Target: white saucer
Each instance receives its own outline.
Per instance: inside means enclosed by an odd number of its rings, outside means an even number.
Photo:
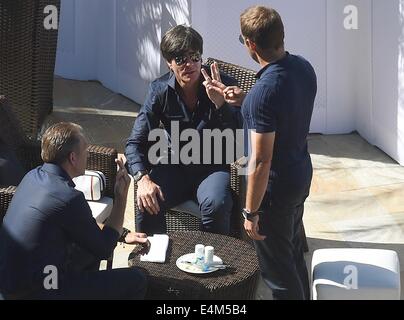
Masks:
[[[190,263],[185,263],[184,261],[192,262],[195,261],[195,255],[194,253],[190,253],[182,256],[177,259],[176,264],[179,269],[186,272],[194,274],[204,274],[213,272],[219,270],[219,268],[215,267],[210,267],[205,270],[194,264]],[[223,262],[221,258],[215,255],[214,254],[213,260],[213,264],[218,265],[223,264]]]

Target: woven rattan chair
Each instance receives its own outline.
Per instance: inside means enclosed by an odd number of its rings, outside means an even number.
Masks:
[[[40,142],[31,140],[26,137],[20,127],[18,119],[16,118],[8,104],[7,100],[4,96],[0,96],[0,139],[15,150],[17,157],[21,162],[24,168],[27,172],[43,163],[40,155],[41,151]],[[104,173],[106,180],[105,196],[114,198],[114,188],[116,177],[117,169],[115,161],[117,157],[117,150],[112,148],[90,145],[88,149],[89,154],[87,162],[87,169],[100,171]],[[0,184],[0,225],[16,190],[16,186],[5,186]],[[112,255],[107,262],[107,269],[112,268]]]
[[[29,139],[35,140],[39,129],[47,114],[52,111],[53,103],[53,81],[55,62],[58,30],[47,30],[44,26],[45,17],[44,8],[49,5],[54,5],[60,11],[60,0],[37,0],[33,1],[19,0],[2,0],[0,4],[0,94],[6,95],[16,110],[16,115],[20,122],[22,129]]]

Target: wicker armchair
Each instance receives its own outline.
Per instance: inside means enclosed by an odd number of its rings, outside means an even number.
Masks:
[[[52,111],[53,103],[53,82],[56,53],[58,30],[46,30],[43,23],[46,16],[43,9],[48,5],[55,5],[60,13],[60,0],[37,0],[33,1],[19,0],[0,1],[0,93],[6,95],[14,106],[23,131],[29,139],[35,140],[39,129],[47,114]]]

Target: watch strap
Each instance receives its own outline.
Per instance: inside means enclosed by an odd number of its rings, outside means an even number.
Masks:
[[[125,240],[125,239],[128,233],[129,234],[131,231],[129,229],[125,228],[123,228],[123,231],[118,240],[118,242],[126,243]]]

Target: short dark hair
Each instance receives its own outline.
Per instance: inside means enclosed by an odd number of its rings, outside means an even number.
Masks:
[[[160,46],[161,52],[165,60],[169,61],[169,62],[177,56],[183,55],[189,51],[194,51],[203,54],[203,40],[201,35],[194,29],[190,27],[183,25],[178,25],[168,30],[164,35],[161,42]]]
[[[276,50],[284,46],[284,26],[281,18],[278,12],[272,8],[261,6],[253,6],[244,11],[241,15],[240,18],[241,31],[243,36],[253,41],[260,49],[267,49]]]
[[[46,130],[42,138],[41,149],[41,154],[42,160],[46,163],[52,163],[60,165],[64,163],[68,159],[70,152],[77,151],[80,143],[80,137],[84,136],[82,127],[80,125],[68,122],[60,122],[53,125]]]

